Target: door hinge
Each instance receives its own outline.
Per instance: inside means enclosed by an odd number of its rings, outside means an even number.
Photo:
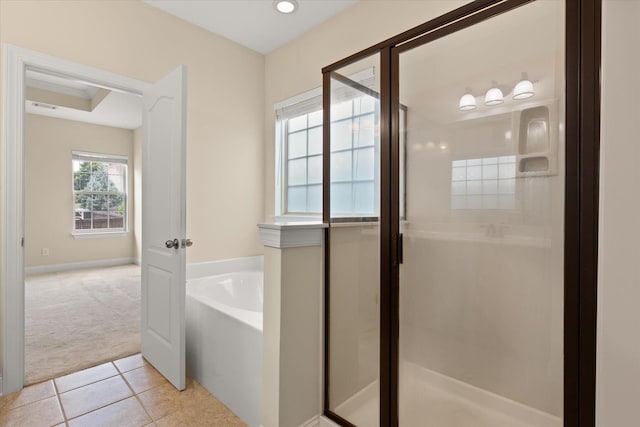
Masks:
[[[21,247],[25,248],[24,247],[24,240],[25,240],[23,236],[21,239]]]

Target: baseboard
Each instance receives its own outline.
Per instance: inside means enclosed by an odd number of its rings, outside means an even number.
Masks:
[[[94,268],[117,266],[119,265],[136,264],[136,258],[115,258],[113,259],[108,259],[92,261],[72,263],[58,264],[47,265],[27,267],[25,269],[25,274],[28,275],[48,273],[72,270]]]
[[[232,272],[245,271],[263,271],[263,263],[264,257],[260,255],[261,256],[255,256],[220,260],[200,263],[192,263],[187,265],[187,270],[186,275],[188,280],[196,279],[202,277],[213,276]]]

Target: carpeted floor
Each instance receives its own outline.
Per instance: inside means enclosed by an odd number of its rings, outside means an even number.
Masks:
[[[32,384],[140,352],[140,267],[133,265],[82,270],[27,276],[25,283],[25,384]]]

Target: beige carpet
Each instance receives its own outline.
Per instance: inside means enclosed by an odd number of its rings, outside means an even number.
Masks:
[[[25,384],[32,384],[140,352],[140,267],[133,265],[82,270],[27,276],[25,283]]]

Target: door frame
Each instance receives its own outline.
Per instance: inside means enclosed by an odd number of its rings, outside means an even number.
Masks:
[[[149,83],[8,44],[3,44],[4,56],[4,73],[3,90],[4,96],[3,113],[4,129],[3,136],[4,154],[2,163],[4,195],[2,201],[2,237],[0,285],[2,289],[2,361],[1,391],[4,395],[22,389],[24,385],[24,339],[25,329],[24,306],[24,281],[25,171],[24,165],[25,109],[25,72],[27,68],[72,78],[112,90],[141,96],[151,87]]]
[[[596,374],[596,341],[599,181],[601,28],[602,0],[565,0],[565,77],[566,109],[565,135],[566,153],[564,235],[564,426],[595,426]],[[381,97],[380,144],[381,149],[380,186],[380,426],[398,426],[399,298],[399,211],[399,138],[398,57],[399,53],[468,27],[499,14],[515,9],[535,0],[476,0],[443,15],[354,54],[323,68],[324,151],[330,146],[329,114],[332,72],[374,54],[380,54]],[[324,380],[323,414],[343,426],[354,425],[330,410],[329,394],[330,302],[330,242],[328,228],[325,235]],[[330,223],[330,186],[325,178],[323,182],[323,222]],[[323,167],[325,177],[329,176],[331,156],[325,156]]]

